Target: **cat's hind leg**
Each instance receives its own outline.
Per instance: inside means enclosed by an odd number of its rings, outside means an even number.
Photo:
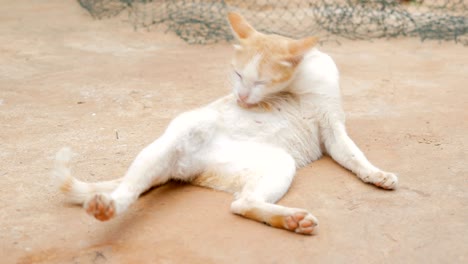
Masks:
[[[263,199],[244,197],[236,200],[231,204],[231,211],[236,214],[243,216],[250,219],[264,223],[273,227],[284,229],[301,234],[310,235],[314,233],[318,224],[317,218],[307,211],[303,209],[282,206],[266,202]]]
[[[134,202],[135,202],[142,193],[154,186],[163,184],[169,180],[170,176],[170,165],[174,163],[175,153],[171,143],[164,135],[145,148],[138,154],[120,183],[114,191],[110,193],[100,193],[93,196],[84,203],[84,207],[87,213],[102,221],[108,220],[119,214],[123,213]]]
[[[130,205],[137,200],[142,193],[155,185],[160,185],[169,180],[170,176],[169,171],[169,167],[174,157],[174,153],[170,149],[171,146],[163,136],[148,146],[139,153],[129,168],[126,174],[121,180],[120,184],[111,192],[106,192],[96,193],[88,198],[85,202],[83,206],[88,214],[102,221],[106,221],[127,210]]]
[[[329,127],[322,128],[322,136],[327,153],[337,162],[344,167],[353,172],[363,181],[367,183],[371,183],[379,187],[386,189],[395,189],[398,183],[398,179],[396,175],[392,173],[383,171],[371,164],[359,148],[355,144],[347,134],[343,123],[337,123]]]
[[[228,154],[220,156],[232,158],[232,161],[227,162],[225,161],[215,165],[218,171],[216,179],[208,178],[210,181],[200,185],[222,189],[224,183],[235,188],[239,184],[230,184],[233,182],[242,184],[241,188],[230,191],[236,191],[234,200],[231,205],[232,212],[250,219],[261,222],[274,227],[284,229],[302,234],[312,234],[318,223],[317,219],[310,213],[303,209],[287,207],[275,204],[288,190],[296,172],[296,167],[294,159],[282,149],[261,145],[247,143],[244,145],[238,144],[233,148],[227,148]]]
[[[194,111],[184,113],[173,120],[163,135],[139,153],[116,189],[111,193],[100,193],[93,196],[85,202],[84,207],[87,213],[102,221],[106,221],[127,210],[130,205],[137,200],[141,194],[153,186],[157,186],[166,183],[169,179],[188,180],[194,175],[201,171],[198,164],[193,162],[192,156],[197,156],[198,152],[203,150],[206,144],[210,141],[215,130],[215,124],[216,114],[208,110],[199,109]]]

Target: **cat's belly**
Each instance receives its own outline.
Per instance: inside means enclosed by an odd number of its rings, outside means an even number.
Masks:
[[[259,108],[249,109],[245,109],[238,106],[232,96],[228,96],[219,100],[208,106],[219,113],[218,126],[219,132],[234,140],[247,141],[252,141],[260,143],[264,143],[281,148],[288,152],[295,160],[298,167],[302,167],[315,160],[321,157],[322,153],[320,146],[318,126],[312,117],[308,117],[302,116],[299,106],[292,101],[285,101],[273,105],[268,109]]]

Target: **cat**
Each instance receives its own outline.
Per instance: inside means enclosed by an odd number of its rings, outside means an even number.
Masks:
[[[60,188],[72,202],[83,205],[87,213],[99,220],[105,221],[124,213],[139,196],[151,187],[161,185],[173,179],[235,194],[230,208],[232,213],[276,227],[306,235],[313,234],[319,221],[307,210],[282,206],[274,204],[288,191],[297,169],[320,158],[326,153],[342,166],[353,172],[363,181],[385,189],[395,189],[397,185],[397,176],[373,166],[350,138],[345,129],[345,118],[341,105],[338,71],[333,59],[316,48],[319,38],[309,37],[297,40],[277,35],[260,33],[251,26],[239,13],[230,12],[227,19],[238,44],[234,44],[234,54],[232,62],[232,74],[233,82],[232,93],[206,106],[181,114],[172,121],[162,136],[146,147],[137,155],[124,177],[116,180],[93,183],[86,183],[73,178],[68,164],[72,155],[70,149],[64,148],[57,153],[53,175]]]

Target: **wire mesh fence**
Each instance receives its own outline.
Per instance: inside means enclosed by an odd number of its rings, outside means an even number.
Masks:
[[[272,0],[136,0],[78,0],[82,7],[88,10],[93,17],[98,19],[115,16],[121,14],[126,14],[135,28],[144,28],[163,27],[167,30],[175,33],[187,42],[201,44],[232,40],[232,36],[226,20],[226,14],[230,11],[238,11],[260,31],[268,33],[273,33],[296,38],[312,35],[320,36],[323,41],[342,38],[355,39],[394,38],[407,36],[418,37],[422,40],[430,39],[435,40],[454,41],[468,46],[468,0],[286,0],[282,1]]]

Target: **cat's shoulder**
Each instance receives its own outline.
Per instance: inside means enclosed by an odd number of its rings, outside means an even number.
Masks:
[[[305,56],[300,68],[298,71],[304,73],[300,76],[307,76],[320,79],[337,79],[339,75],[339,72],[335,62],[334,61],[331,56],[324,52],[320,51],[316,48],[311,49]]]
[[[335,65],[335,63],[332,57],[328,54],[319,50],[318,48],[313,48],[309,52],[308,51],[304,57],[304,61],[305,63],[314,64],[326,64]]]

